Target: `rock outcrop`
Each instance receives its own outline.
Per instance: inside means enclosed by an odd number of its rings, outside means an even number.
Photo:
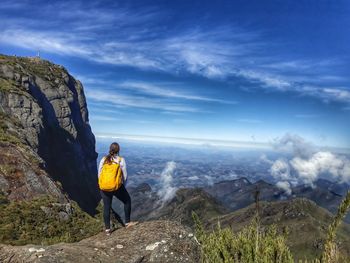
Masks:
[[[9,200],[29,199],[45,193],[65,200],[64,192],[68,194],[68,198],[75,200],[86,211],[93,213],[100,198],[97,189],[95,139],[89,124],[87,107],[82,84],[76,80],[62,67],[38,58],[25,58],[0,55],[0,191],[4,193]]]
[[[73,262],[77,263],[94,262],[140,263],[155,262],[161,263],[172,262],[200,262],[200,252],[198,244],[193,234],[178,223],[167,221],[152,221],[141,223],[128,229],[123,228],[115,231],[109,237],[102,233],[83,240],[77,243],[62,243],[49,246],[35,246],[31,245],[21,246],[12,246],[0,245],[0,262],[43,262],[47,263],[54,262]]]

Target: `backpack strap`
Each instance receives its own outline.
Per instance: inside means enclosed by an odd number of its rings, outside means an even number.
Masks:
[[[122,157],[118,156],[117,157],[115,161],[113,157],[112,163],[120,164],[122,160]]]

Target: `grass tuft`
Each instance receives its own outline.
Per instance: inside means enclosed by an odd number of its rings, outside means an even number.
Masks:
[[[48,196],[44,196],[28,201],[18,201],[8,202],[4,196],[0,195],[0,243],[15,245],[34,244],[41,244],[45,245],[62,242],[75,242],[95,234],[102,230],[102,222],[98,217],[94,218],[83,212],[75,202],[64,204],[59,203],[53,198]]]

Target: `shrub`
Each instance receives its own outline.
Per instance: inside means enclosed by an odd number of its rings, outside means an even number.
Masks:
[[[261,229],[258,220],[254,219],[250,225],[242,229],[239,233],[235,233],[229,228],[221,229],[220,224],[219,223],[217,229],[210,233],[206,233],[197,215],[193,212],[193,218],[195,222],[196,230],[196,236],[202,248],[202,263],[232,263],[236,262],[253,263],[293,263],[294,261],[286,242],[284,235],[278,234],[276,227],[272,226],[265,229]]]

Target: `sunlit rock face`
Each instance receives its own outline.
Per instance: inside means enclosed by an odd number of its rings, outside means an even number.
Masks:
[[[89,124],[87,106],[82,84],[76,80],[62,67],[38,58],[24,58],[0,55],[0,111],[1,117],[0,174],[0,190],[6,194],[10,200],[15,200],[32,197],[42,194],[50,194],[64,199],[63,192],[67,193],[69,198],[75,200],[86,211],[93,213],[99,199],[96,182],[97,178],[95,139]]]

